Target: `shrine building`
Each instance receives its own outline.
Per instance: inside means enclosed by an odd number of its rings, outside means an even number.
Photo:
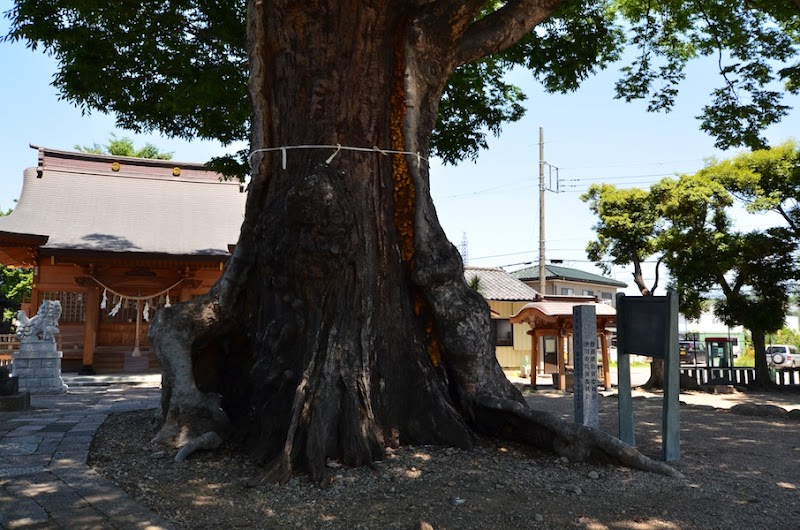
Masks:
[[[63,352],[62,371],[101,372],[141,372],[158,369],[158,363],[148,344],[149,321],[160,308],[173,302],[186,301],[207,292],[221,274],[238,236],[244,213],[246,194],[240,181],[224,181],[219,174],[206,170],[202,164],[69,152],[33,146],[38,152],[38,166],[25,170],[21,195],[13,212],[0,218],[0,263],[7,266],[29,268],[34,271],[33,288],[22,309],[32,316],[44,300],[60,300],[62,307],[59,346]]]

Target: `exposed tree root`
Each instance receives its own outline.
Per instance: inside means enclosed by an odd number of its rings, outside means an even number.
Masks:
[[[529,409],[518,390],[503,376],[495,359],[483,354],[488,350],[487,339],[480,330],[485,329],[483,311],[475,305],[480,301],[456,281],[442,283],[429,291],[431,306],[445,324],[440,334],[449,382],[449,391],[470,428],[477,432],[520,442],[567,457],[572,461],[608,461],[633,468],[679,478],[684,475],[665,463],[648,458],[611,435],[559,419],[548,413]],[[197,357],[192,351],[199,341],[218,331],[219,317],[213,291],[206,297],[160,312],[152,327],[153,343],[164,370],[164,387],[162,401],[163,423],[153,442],[183,447],[176,458],[184,459],[197,450],[218,448],[231,427],[217,391],[205,391],[207,385],[197,383]],[[310,420],[316,398],[321,366],[312,355],[295,391],[290,419],[282,450],[274,456],[264,475],[264,481],[284,481],[291,477],[297,459],[307,464],[316,461],[309,470],[317,482],[324,480],[325,449],[308,445]],[[459,315],[474,315],[476,322],[462,321],[456,326]],[[371,449],[372,458],[380,458],[380,453]],[[438,443],[449,443],[446,438]]]
[[[162,372],[161,426],[152,443],[182,447],[190,443],[201,443],[193,440],[214,431],[221,437],[226,436],[230,427],[228,416],[222,409],[219,393],[202,391],[197,385],[192,349],[197,340],[212,332],[218,326],[217,309],[213,291],[207,295],[186,303],[170,306],[159,311],[150,328],[151,343],[161,365]]]
[[[222,445],[223,441],[222,437],[218,434],[216,432],[210,431],[188,441],[178,452],[175,458],[175,462],[182,462],[195,452],[199,450],[213,450],[218,448]]]
[[[546,412],[532,410],[515,401],[482,394],[475,397],[475,427],[485,433],[528,444],[541,449],[552,451],[573,461],[606,460],[628,467],[681,479],[685,476],[664,462],[653,460],[609,434],[575,423],[566,422]]]

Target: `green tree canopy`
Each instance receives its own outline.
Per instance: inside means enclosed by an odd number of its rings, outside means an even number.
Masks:
[[[697,174],[664,179],[649,190],[623,190],[607,185],[593,187],[583,198],[598,217],[597,239],[589,243],[587,254],[595,261],[607,256],[617,265],[633,264],[636,270],[643,257],[656,255],[670,272],[670,286],[678,292],[682,311],[688,317],[697,319],[708,301],[714,301],[714,314],[729,326],[743,325],[753,333],[759,382],[765,382],[767,367],[763,357],[764,337],[783,327],[791,290],[790,283],[799,275],[795,257],[798,239],[792,228],[778,227],[744,232],[736,230],[731,215],[736,197],[746,198],[752,211],[774,210],[785,213],[784,217],[790,225],[795,206],[791,178],[796,172],[796,147],[790,142],[772,150],[762,150],[740,155],[724,161],[713,160]]]
[[[24,269],[8,267],[4,265],[0,265],[0,300],[9,301],[16,305],[21,304],[30,294],[33,283],[33,271],[30,269]],[[8,329],[8,322],[15,313],[6,306],[3,310],[2,320],[7,323],[0,322],[0,328],[5,333]],[[0,212],[0,216],[9,214],[11,210],[4,212]]]
[[[781,216],[796,238],[800,239],[800,148],[795,141],[788,141],[780,145],[772,148],[743,153],[726,160],[713,160],[701,173],[720,182],[733,194],[747,206],[748,211],[755,213],[774,212]]]
[[[763,129],[784,117],[789,109],[782,100],[785,91],[797,93],[800,83],[797,46],[800,27],[797,2],[724,0],[710,3],[681,0],[589,0],[566,3],[515,45],[495,55],[479,59],[467,58],[451,77],[442,97],[438,124],[432,135],[432,151],[448,163],[475,157],[486,144],[486,133],[498,134],[505,123],[522,117],[524,92],[505,81],[504,74],[513,68],[526,68],[550,92],[574,91],[584,79],[620,58],[621,49],[632,49],[631,61],[623,67],[616,88],[618,98],[647,100],[650,111],[669,111],[674,105],[688,62],[699,57],[716,57],[721,81],[710,95],[711,101],[701,111],[701,128],[716,137],[719,148],[734,146],[764,147]],[[42,48],[57,59],[59,67],[53,83],[66,99],[86,111],[114,112],[119,127],[138,132],[156,130],[173,137],[216,139],[225,144],[248,138],[250,113],[245,28],[246,2],[172,1],[142,0],[135,10],[86,0],[59,0],[55,2],[16,0],[6,15],[12,22],[6,40],[24,41],[32,48]],[[227,173],[242,171],[242,158],[239,153],[216,166]],[[495,12],[509,2],[488,0],[480,16]]]
[[[173,152],[162,152],[153,144],[147,143],[142,147],[138,149],[134,148],[134,143],[132,139],[128,137],[119,138],[113,134],[105,146],[101,146],[96,143],[91,146],[74,145],[76,150],[87,153],[100,154],[108,154],[118,156],[166,160],[170,160],[173,156]]]
[[[606,272],[610,271],[611,265],[625,265],[632,264],[634,268],[633,279],[642,294],[649,295],[657,288],[659,263],[656,264],[656,279],[651,286],[647,286],[643,278],[642,266],[645,261],[659,252],[657,235],[660,234],[662,221],[653,195],[641,189],[621,189],[609,184],[591,186],[581,199],[589,203],[591,211],[598,216],[598,222],[594,226],[598,238],[588,244],[587,253],[589,259],[599,263]]]

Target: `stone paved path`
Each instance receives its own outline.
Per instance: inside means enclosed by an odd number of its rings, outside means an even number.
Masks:
[[[20,412],[0,412],[0,528],[15,529],[163,529],[170,528],[169,523],[131,499],[126,493],[96,473],[86,464],[91,443],[98,428],[110,413],[157,407],[160,397],[158,382],[149,381],[135,385],[107,384],[92,386],[77,386],[73,381],[67,394],[56,396],[33,395],[31,399],[31,409]]]

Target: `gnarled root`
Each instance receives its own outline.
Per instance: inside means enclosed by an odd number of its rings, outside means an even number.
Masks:
[[[532,410],[515,401],[482,394],[475,396],[473,410],[475,414],[476,427],[486,433],[529,444],[539,448],[552,451],[573,461],[582,461],[593,458],[610,461],[632,468],[683,479],[684,475],[665,463],[648,458],[610,434],[575,423],[567,422],[545,412]]]
[[[199,450],[211,450],[219,448],[223,444],[223,439],[215,432],[211,431],[190,440],[180,449],[175,458],[175,462],[184,462],[190,455]]]
[[[215,302],[215,289],[209,294],[186,303],[171,306],[158,312],[151,325],[149,334],[152,345],[161,365],[163,373],[162,379],[163,383],[161,405],[161,426],[151,443],[181,447],[191,443],[197,444],[200,437],[212,431],[221,437],[227,436],[230,426],[229,419],[222,409],[220,396],[216,393],[203,391],[198,388],[193,365],[192,347],[198,340],[210,335],[219,324],[219,308]]]
[[[648,458],[615,437],[579,424],[565,422],[548,413],[530,410],[520,393],[505,377],[494,354],[493,337],[487,332],[490,328],[488,306],[479,294],[468,287],[463,277],[463,270],[454,248],[443,243],[423,248],[419,254],[414,279],[424,291],[435,316],[451,390],[470,426],[478,432],[521,442],[565,456],[573,461],[583,461],[588,459],[609,460],[622,465],[682,479],[682,474],[665,463]],[[434,239],[444,237],[435,226],[429,226],[429,236]]]

